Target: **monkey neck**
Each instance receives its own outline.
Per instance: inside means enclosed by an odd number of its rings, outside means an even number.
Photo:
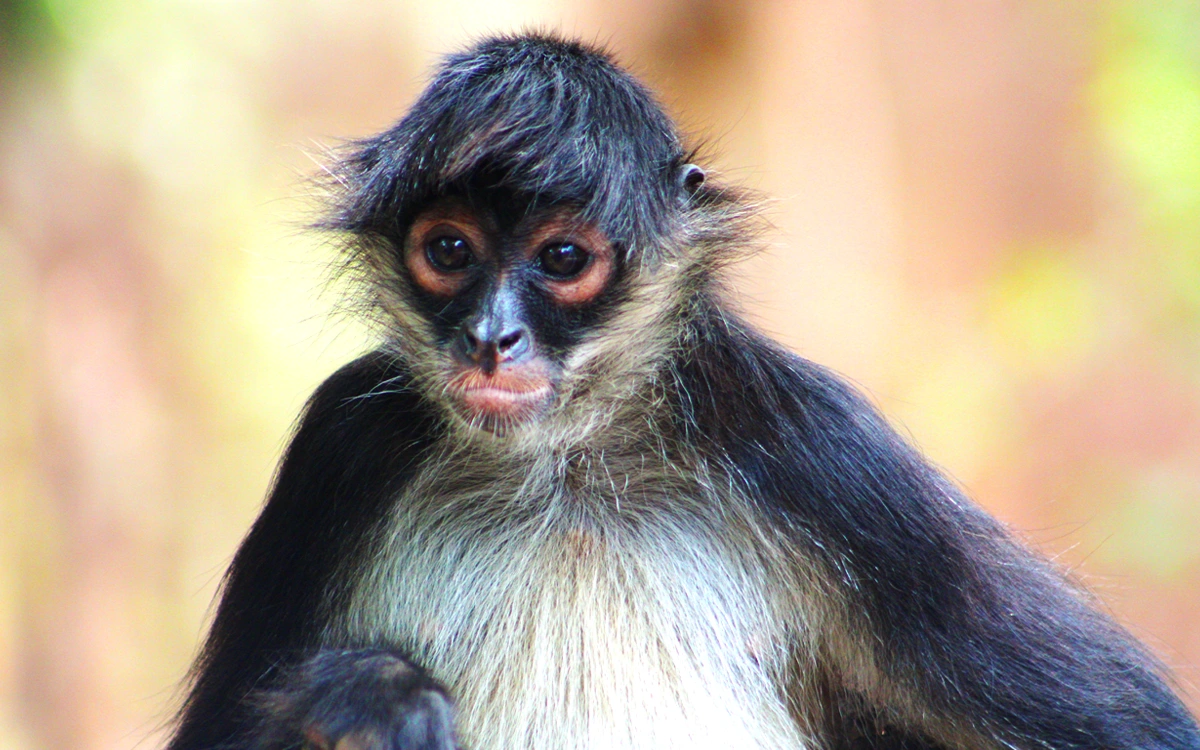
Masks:
[[[455,694],[461,732],[474,748],[618,746],[632,748],[800,747],[772,677],[786,666],[768,644],[783,643],[786,603],[763,593],[795,591],[774,578],[790,575],[790,556],[759,522],[750,502],[675,441],[606,431],[569,450],[483,452],[474,444],[443,445],[399,498],[368,550],[349,567],[350,603],[333,613],[326,638],[330,645],[382,643],[411,655]],[[659,731],[665,721],[678,731],[664,737]]]

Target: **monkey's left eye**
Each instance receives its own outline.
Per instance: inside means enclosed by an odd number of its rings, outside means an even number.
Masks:
[[[565,279],[573,277],[582,272],[587,265],[590,258],[588,251],[573,243],[553,243],[543,248],[538,257],[538,262],[542,271],[549,276],[559,279]]]
[[[449,236],[441,236],[430,241],[426,247],[426,257],[435,268],[441,271],[457,271],[465,269],[474,262],[474,257],[467,242],[461,238]]]

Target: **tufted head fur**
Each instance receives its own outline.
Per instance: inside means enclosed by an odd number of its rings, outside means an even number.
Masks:
[[[345,238],[345,270],[352,279],[368,286],[367,311],[383,332],[389,349],[409,365],[417,385],[431,401],[443,404],[454,364],[445,353],[445,337],[413,300],[414,286],[401,258],[405,235],[416,214],[433,202],[448,198],[503,207],[517,216],[548,207],[566,207],[607,236],[616,250],[618,270],[609,290],[573,322],[572,345],[557,352],[563,371],[547,416],[529,425],[491,425],[487,432],[452,416],[449,422],[471,436],[502,434],[509,446],[577,443],[614,419],[624,405],[643,412],[663,360],[674,348],[688,345],[679,322],[702,296],[714,293],[717,270],[754,242],[756,213],[744,194],[713,184],[691,160],[674,125],[648,91],[601,50],[546,35],[493,38],[446,58],[408,115],[381,135],[354,143],[331,171],[330,209],[321,225]]]

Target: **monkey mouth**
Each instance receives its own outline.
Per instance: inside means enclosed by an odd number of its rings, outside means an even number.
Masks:
[[[463,410],[469,422],[488,431],[501,434],[509,427],[526,421],[539,415],[548,404],[553,392],[549,379],[540,373],[512,372],[501,369],[488,373],[472,367],[449,380],[448,389]]]

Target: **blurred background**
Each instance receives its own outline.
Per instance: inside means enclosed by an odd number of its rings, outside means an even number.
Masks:
[[[290,0],[0,0],[0,750],[157,748],[224,566],[257,511],[294,416],[318,381],[371,344],[363,327],[333,313],[339,294],[323,282],[333,251],[303,229],[315,209],[304,185],[337,139],[375,133],[397,118],[414,99],[436,57],[484,33],[536,26],[609,44],[707,148],[718,174],[766,193],[774,231],[766,251],[737,270],[737,288],[750,314],[790,347],[847,375],[980,502],[1090,586],[1112,611],[1174,668],[1193,708],[1200,703],[1200,461],[1200,3],[1195,1],[1043,0],[1030,1],[460,0],[365,2]]]

